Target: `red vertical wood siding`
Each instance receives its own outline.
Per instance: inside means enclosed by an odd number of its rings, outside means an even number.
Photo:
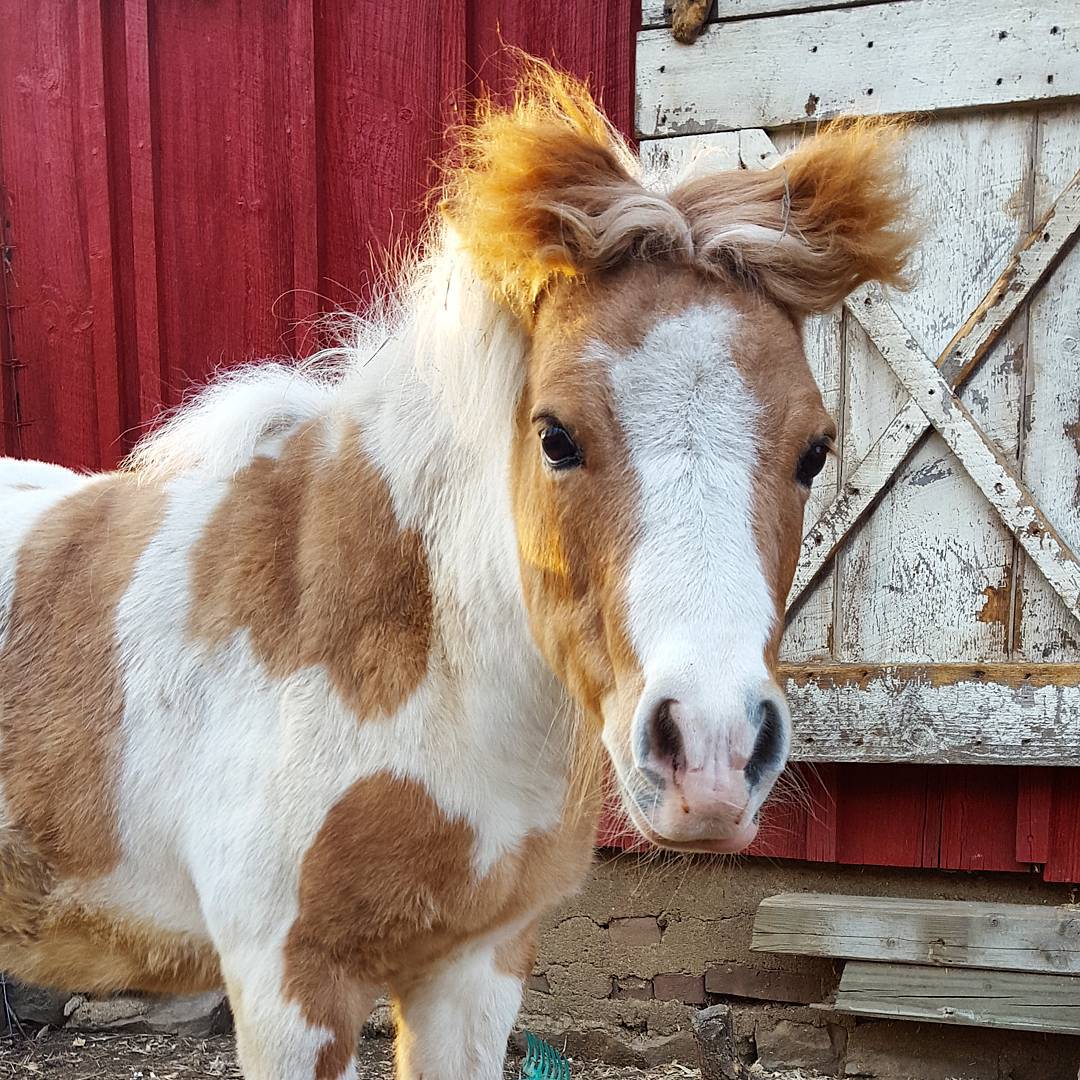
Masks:
[[[424,0],[406,10],[375,0],[202,0],[13,0],[0,6],[0,202],[4,267],[0,317],[0,415],[3,452],[92,468],[113,466],[156,413],[220,366],[263,356],[304,354],[316,345],[309,324],[317,313],[366,300],[386,256],[416,238],[448,126],[460,119],[480,81],[504,86],[503,42],[549,58],[588,80],[619,128],[632,134],[636,0],[589,4],[566,0]],[[1042,866],[1048,879],[1080,881],[1080,788],[1074,771],[842,765],[792,769],[792,792],[769,807],[756,854],[861,864],[1003,870]]]

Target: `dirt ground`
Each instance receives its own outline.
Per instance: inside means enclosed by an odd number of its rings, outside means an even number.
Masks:
[[[46,1030],[37,1037],[0,1038],[0,1080],[43,1078],[50,1080],[184,1080],[199,1077],[241,1080],[232,1038],[188,1039],[160,1036],[122,1036]],[[700,1071],[677,1063],[648,1070],[571,1062],[573,1078],[583,1080],[700,1080]],[[359,1080],[390,1080],[392,1076],[392,1045],[389,1040],[375,1039],[362,1043],[358,1070]],[[804,1073],[772,1074],[760,1072],[756,1080],[804,1080]],[[516,1078],[520,1074],[516,1062],[508,1062],[507,1078]]]

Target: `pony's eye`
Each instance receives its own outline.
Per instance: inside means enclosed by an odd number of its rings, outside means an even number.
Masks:
[[[811,445],[805,452],[799,461],[796,473],[796,480],[805,487],[810,487],[814,478],[821,472],[826,462],[829,451],[828,443],[819,440]]]
[[[565,469],[580,465],[584,459],[581,450],[570,435],[562,426],[552,422],[547,424],[540,433],[541,449],[547,464],[554,469]]]

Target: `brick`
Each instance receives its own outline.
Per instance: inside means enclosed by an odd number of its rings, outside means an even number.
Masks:
[[[629,917],[614,919],[609,923],[609,932],[612,943],[623,946],[635,947],[659,945],[661,941],[661,933],[659,925],[655,917]]]
[[[611,995],[613,999],[649,1000],[653,998],[653,986],[651,980],[631,976],[617,978],[614,982]]]
[[[809,973],[766,971],[743,965],[724,965],[707,969],[705,973],[705,989],[709,994],[766,1001],[806,1004],[821,1002],[827,993],[826,979],[817,973]]]
[[[681,974],[667,973],[655,975],[652,981],[654,997],[661,1000],[676,1000],[691,1004],[703,1005],[706,1000],[705,993],[704,976],[697,976]]]
[[[808,1023],[785,1020],[770,1020],[766,1018],[758,1022],[755,1030],[759,1064],[767,1070],[812,1069],[832,1075],[839,1069],[842,1050],[827,1027]],[[837,1029],[837,1035],[843,1037],[843,1029]]]

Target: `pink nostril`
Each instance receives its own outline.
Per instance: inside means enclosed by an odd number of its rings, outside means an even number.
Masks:
[[[657,706],[652,716],[649,731],[650,753],[656,761],[668,767],[674,775],[684,763],[683,757],[684,751],[683,740],[676,718],[678,703],[671,699],[666,699]]]

